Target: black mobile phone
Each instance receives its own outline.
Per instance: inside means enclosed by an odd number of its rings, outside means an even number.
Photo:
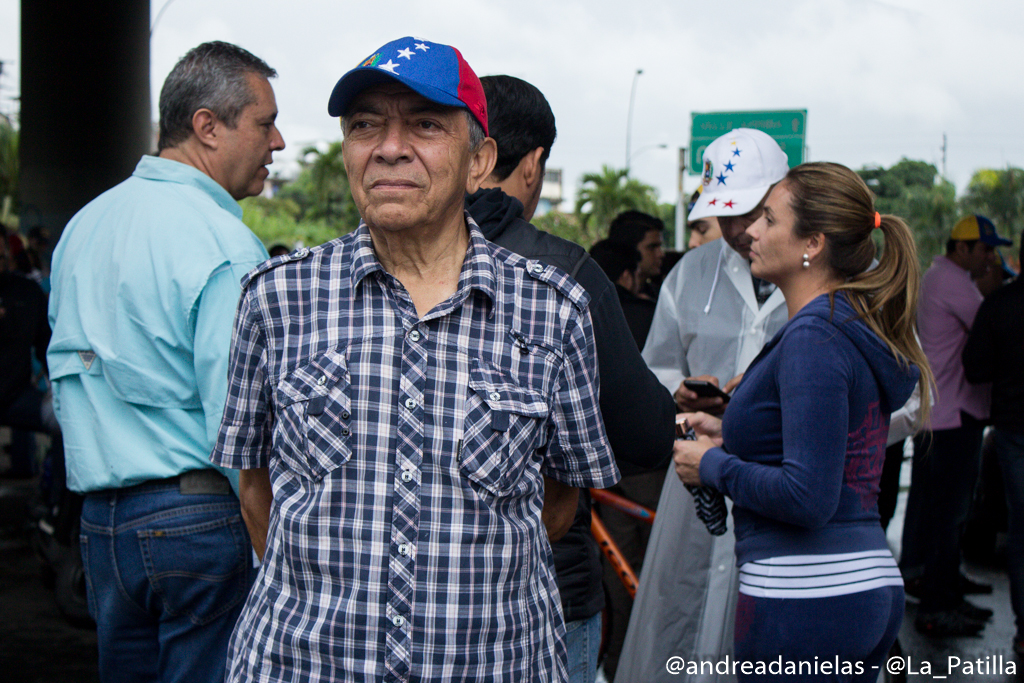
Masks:
[[[700,398],[722,398],[724,402],[728,402],[731,397],[726,393],[712,383],[702,380],[688,378],[684,380],[684,386],[688,389],[695,392]]]

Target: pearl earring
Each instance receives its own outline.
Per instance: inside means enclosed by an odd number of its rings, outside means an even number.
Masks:
[[[802,267],[806,269],[810,267],[810,258],[808,254],[804,252],[803,257]]]

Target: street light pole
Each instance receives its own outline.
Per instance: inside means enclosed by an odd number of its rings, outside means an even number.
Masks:
[[[626,143],[626,159],[625,168],[626,176],[628,177],[630,165],[631,133],[633,110],[637,81],[643,70],[638,68],[635,73],[633,79],[629,104],[627,124]]]

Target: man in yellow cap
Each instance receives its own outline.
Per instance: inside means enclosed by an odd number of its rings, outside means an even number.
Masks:
[[[927,428],[915,438],[915,460],[903,540],[901,564],[908,582],[908,593],[917,593],[921,600],[915,625],[922,634],[939,637],[976,634],[993,613],[963,600],[965,592],[985,592],[985,587],[970,581],[960,573],[960,537],[978,476],[984,421],[989,418],[990,385],[968,385],[961,357],[972,325],[983,298],[974,281],[996,265],[995,247],[1011,243],[998,235],[990,219],[980,215],[968,215],[954,226],[944,255],[937,256],[922,280],[917,320],[921,343],[935,376],[937,395]],[[919,566],[922,570],[919,581],[912,575]]]

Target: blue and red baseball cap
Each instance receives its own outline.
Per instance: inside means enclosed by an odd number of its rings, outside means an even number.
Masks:
[[[480,80],[455,47],[411,37],[405,37],[385,44],[342,77],[333,89],[328,105],[328,111],[331,116],[342,116],[351,102],[363,89],[382,82],[393,81],[401,83],[427,99],[443,105],[467,109],[488,133],[486,99]]]

